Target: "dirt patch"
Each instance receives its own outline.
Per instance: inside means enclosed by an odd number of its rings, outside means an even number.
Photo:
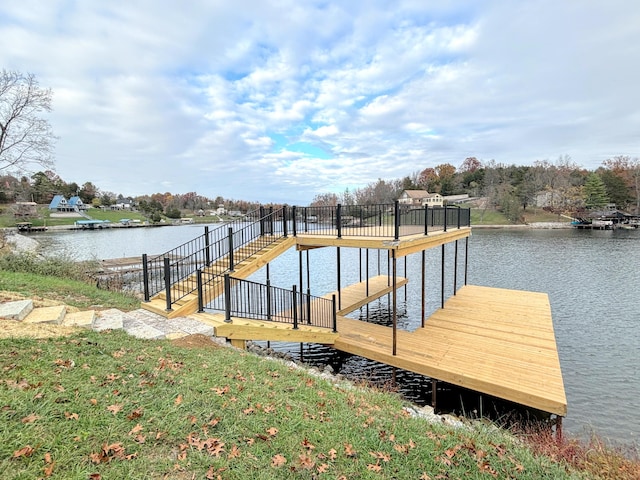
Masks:
[[[221,345],[213,340],[212,338],[205,335],[199,334],[195,334],[179,338],[171,341],[174,345],[184,348],[201,349],[216,349],[221,348]]]
[[[80,331],[80,328],[50,324],[26,324],[18,321],[5,319],[0,319],[0,338],[15,338],[19,337],[26,338],[33,338],[37,339],[50,338],[69,335]]]

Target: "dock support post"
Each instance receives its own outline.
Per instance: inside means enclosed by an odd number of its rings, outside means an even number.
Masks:
[[[464,285],[467,285],[468,275],[468,262],[469,242],[469,237],[465,237],[465,258],[464,279]]]
[[[434,410],[437,408],[437,381],[436,379],[432,379],[432,388],[431,405]]]
[[[445,245],[443,244],[441,248],[441,308],[444,308],[445,300],[445,295],[444,291],[445,287]]]
[[[453,289],[453,295],[455,296],[457,292],[457,276],[458,254],[458,240],[455,240],[454,259],[454,268]]]
[[[336,208],[336,220],[337,238],[341,238],[342,236],[342,205],[338,204]]]
[[[283,237],[286,238],[288,237],[288,220],[287,218],[288,210],[286,206],[285,205],[282,209],[282,213],[283,221],[282,219],[283,225]]]
[[[426,259],[426,254],[425,250],[422,250],[421,255],[421,273],[422,271],[421,280],[421,325],[423,329],[425,325],[426,308],[425,301],[426,292],[425,291],[426,285],[426,281],[425,277],[426,273],[425,271]]]
[[[392,277],[392,305],[393,332],[392,353],[395,357],[397,348],[396,341],[397,343],[397,281],[396,276],[397,272],[397,268],[396,251],[392,249],[392,268],[393,272]]]
[[[143,278],[144,302],[150,302],[149,283],[148,259],[148,257],[146,253],[142,255]]]
[[[264,206],[261,205],[259,208],[259,217],[260,235],[261,237],[265,235],[265,213]]]
[[[340,247],[336,247],[337,255],[337,281],[338,303],[338,310],[342,309],[341,308],[341,252]]]
[[[556,441],[558,444],[562,443],[563,439],[563,431],[562,427],[563,421],[563,417],[558,415],[556,416],[555,425],[555,433]]]
[[[168,257],[164,257],[164,273],[166,301],[166,311],[168,312],[172,311],[171,286],[170,260]]]
[[[304,291],[303,278],[303,252],[299,250],[299,266],[299,291],[302,292]],[[309,287],[309,285],[306,286]]]

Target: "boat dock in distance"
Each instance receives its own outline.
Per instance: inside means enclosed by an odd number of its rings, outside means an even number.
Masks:
[[[404,208],[397,204],[389,206],[359,206],[344,212],[347,207],[288,207],[275,211],[262,209],[254,214],[253,220],[227,224],[214,230],[205,229],[205,234],[158,257],[143,256],[145,308],[170,318],[191,315],[213,326],[215,333],[241,348],[250,340],[320,343],[335,349],[426,376],[435,381],[441,381],[520,404],[556,416],[557,431],[568,410],[548,295],[541,293],[468,285],[469,239],[471,232],[469,210],[457,208]],[[412,331],[399,329],[397,323],[397,292],[408,281],[421,281],[422,323]],[[315,297],[310,294],[313,284],[313,249],[334,248],[336,252],[336,290]],[[297,249],[299,284],[290,290],[270,286],[270,262],[290,248]],[[354,311],[364,312],[367,304],[382,297],[388,298],[391,327],[348,317]],[[361,282],[343,286],[341,271],[343,248],[359,249]],[[440,272],[438,285],[427,285],[425,251],[439,248],[439,265],[428,265]],[[398,275],[397,262],[408,257],[422,264],[421,278],[411,279]],[[425,311],[427,292],[431,299],[438,294],[440,307],[430,314]],[[260,270],[266,273],[266,284],[251,283],[245,278]],[[358,219],[347,226],[342,223],[342,214]]]

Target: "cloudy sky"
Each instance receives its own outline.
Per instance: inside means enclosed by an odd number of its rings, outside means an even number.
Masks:
[[[92,182],[101,189],[127,195],[197,192],[205,196],[306,205],[317,194],[358,188],[378,179],[396,179],[445,162],[458,167],[467,156],[510,164],[529,164],[568,155],[579,165],[592,170],[614,155],[640,156],[640,2],[625,0],[438,1],[412,0],[364,1],[246,0],[125,1],[23,0],[2,2],[0,9],[0,68],[36,74],[41,86],[54,90],[53,113],[48,117],[58,139],[55,153],[56,171],[66,182]]]

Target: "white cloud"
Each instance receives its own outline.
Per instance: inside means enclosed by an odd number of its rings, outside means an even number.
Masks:
[[[426,2],[411,0],[388,3],[267,2],[246,0],[230,3],[198,1],[186,3],[139,1],[114,4],[89,0],[77,3],[53,0],[49,2],[14,2],[0,7],[0,34],[4,39],[0,57],[1,67],[35,73],[42,85],[54,89],[54,113],[49,117],[59,139],[56,160],[58,173],[67,181],[92,181],[101,188],[125,194],[141,194],[167,190],[263,201],[306,203],[317,193],[358,187],[381,178],[397,178],[446,161],[458,166],[468,155],[510,163],[526,163],[567,154],[584,167],[595,168],[606,158],[620,153],[639,157],[637,135],[640,126],[637,60],[640,54],[640,7],[623,0],[570,2],[503,2]],[[303,140],[333,156],[328,159],[293,151],[273,140],[277,136],[295,144]]]

